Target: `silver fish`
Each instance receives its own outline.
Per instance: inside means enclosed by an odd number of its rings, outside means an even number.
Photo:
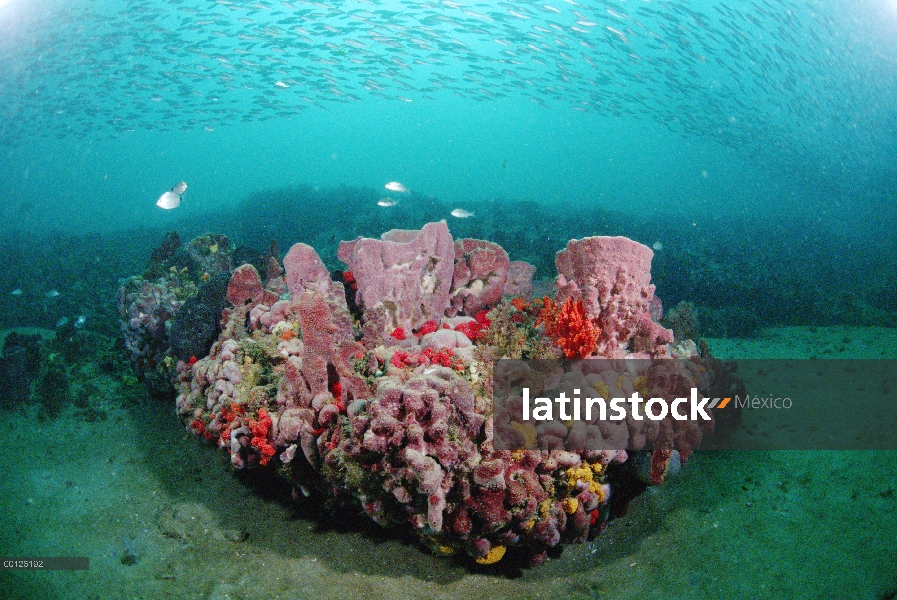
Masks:
[[[177,208],[181,202],[181,196],[173,192],[169,191],[164,193],[156,202],[156,206],[166,210]]]
[[[23,293],[21,289],[22,288],[16,288],[10,292],[10,295],[15,296],[21,296]]]
[[[69,318],[64,316],[58,320],[56,324],[56,328],[60,328],[63,327],[68,324],[69,320]]]
[[[88,318],[84,315],[79,315],[76,319],[74,323],[74,327],[80,329],[84,327]]]
[[[408,189],[402,184],[396,181],[392,181],[384,185],[386,189],[394,192],[399,192],[403,193],[408,192]]]
[[[453,210],[450,214],[454,217],[459,218],[466,218],[473,217],[475,213],[462,209],[458,208]]]
[[[181,181],[170,190],[174,193],[178,195],[183,195],[188,187],[185,181]]]
[[[55,298],[61,295],[61,294],[58,290],[54,289],[51,290],[47,292],[46,292],[45,296],[48,298]]]
[[[381,198],[377,203],[378,206],[383,207],[393,207],[399,204],[399,202],[388,198]]]

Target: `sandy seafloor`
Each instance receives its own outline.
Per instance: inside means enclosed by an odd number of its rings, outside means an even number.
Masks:
[[[38,424],[33,411],[2,412],[0,463],[0,548],[5,556],[90,556],[90,570],[74,572],[0,572],[0,595],[4,598],[265,598],[665,598],[894,598],[897,593],[897,452],[699,452],[692,457],[678,477],[643,495],[593,543],[567,547],[558,559],[515,575],[493,570],[472,571],[455,560],[433,556],[416,544],[370,527],[320,520],[234,475],[226,455],[188,434],[177,421],[172,406],[146,401],[127,404],[112,396],[103,400],[108,419],[89,423],[68,408],[59,419]],[[767,329],[759,339],[709,341],[713,354],[726,358],[897,358],[897,329],[832,327]]]

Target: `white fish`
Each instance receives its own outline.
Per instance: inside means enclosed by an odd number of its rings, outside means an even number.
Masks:
[[[377,203],[378,206],[383,207],[393,207],[399,204],[399,202],[388,198],[381,198]]]
[[[65,316],[63,316],[58,320],[56,324],[56,328],[60,328],[63,327],[68,324],[69,320],[69,318]]]
[[[174,193],[178,195],[183,195],[187,189],[187,184],[183,180],[178,183],[170,190]]]
[[[629,17],[627,17],[621,14],[616,12],[609,8],[606,8],[607,12],[612,16],[619,19],[625,19]]]
[[[15,296],[21,296],[23,293],[21,289],[22,288],[16,288],[10,292],[10,295]]]
[[[54,289],[51,290],[47,292],[46,292],[45,296],[48,298],[55,298],[61,295],[61,294],[58,290]]]
[[[165,193],[157,200],[156,205],[166,210],[177,208],[181,202],[181,196],[170,191]]]
[[[653,245],[652,246],[653,250],[657,251],[661,251],[663,248],[663,243],[659,241],[655,241]]]
[[[623,42],[628,43],[628,40],[625,34],[621,31],[612,27],[606,25],[606,29],[620,38]]]
[[[473,217],[475,213],[462,209],[458,208],[453,210],[450,214],[454,217],[459,218],[466,218]]]
[[[79,329],[84,327],[85,323],[86,325],[87,317],[84,315],[79,315],[75,321],[74,323],[74,327]]]
[[[390,191],[396,192],[400,192],[404,193],[409,191],[403,184],[393,181],[385,184],[385,188]]]

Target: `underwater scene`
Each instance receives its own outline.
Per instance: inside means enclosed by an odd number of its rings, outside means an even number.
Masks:
[[[302,598],[897,599],[897,0],[0,0],[0,416],[0,598],[293,599]]]

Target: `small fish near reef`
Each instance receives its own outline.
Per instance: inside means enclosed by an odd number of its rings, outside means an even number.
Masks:
[[[21,296],[23,293],[21,289],[22,288],[17,288],[8,293],[12,296]]]
[[[58,290],[54,289],[51,290],[45,293],[46,297],[51,299],[59,297],[61,294]]]
[[[384,186],[387,190],[395,192],[403,193],[407,193],[409,190],[402,184],[396,181],[393,181],[388,183]]]
[[[466,218],[473,217],[475,213],[462,209],[458,208],[453,210],[450,214],[454,217],[459,218]]]
[[[156,205],[162,209],[169,210],[179,207],[181,202],[181,198],[187,189],[187,184],[183,180],[174,186],[170,191],[166,192],[157,200]]]
[[[383,207],[392,207],[396,206],[400,203],[397,201],[386,198],[381,198],[377,203],[378,206]]]
[[[164,193],[157,201],[156,205],[161,208],[167,210],[173,209],[179,207],[182,200],[180,196],[169,191]]]
[[[87,317],[84,315],[79,315],[76,319],[74,323],[74,327],[78,329],[82,329],[85,325],[87,321]]]

